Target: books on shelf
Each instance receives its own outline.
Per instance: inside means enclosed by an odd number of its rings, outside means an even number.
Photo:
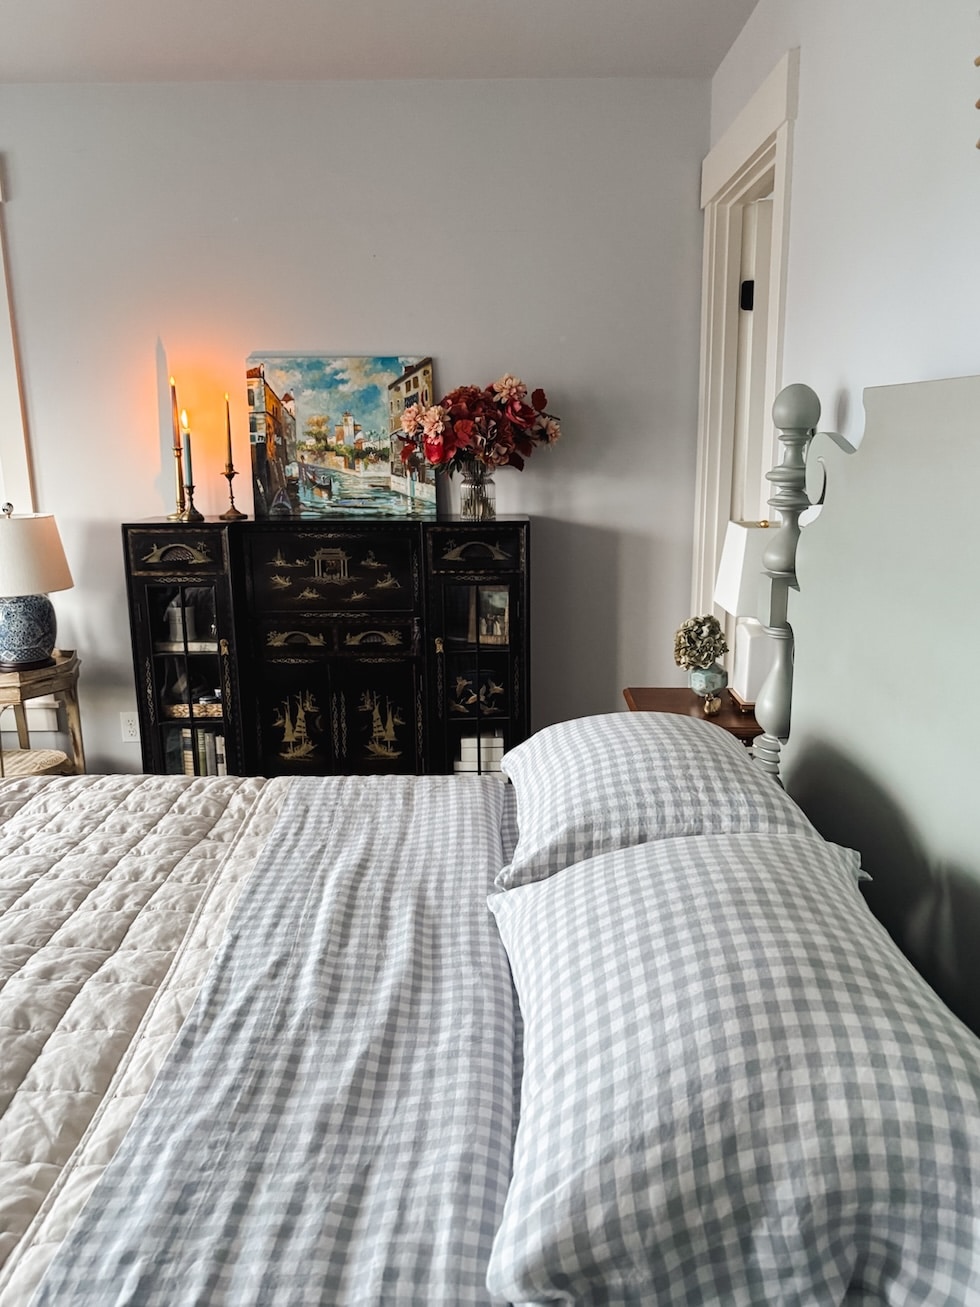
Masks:
[[[501,759],[505,750],[505,742],[502,734],[497,732],[492,734],[482,734],[478,736],[461,736],[460,741],[459,757],[454,761],[454,772],[482,772],[499,771]]]
[[[204,776],[227,775],[227,759],[224,735],[213,730],[199,728],[183,727],[180,732],[182,769],[185,776]]]

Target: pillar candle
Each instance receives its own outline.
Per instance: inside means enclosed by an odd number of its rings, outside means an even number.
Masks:
[[[226,469],[229,473],[233,467],[232,437],[231,428],[229,398],[228,393],[225,394],[226,410],[227,453]]]

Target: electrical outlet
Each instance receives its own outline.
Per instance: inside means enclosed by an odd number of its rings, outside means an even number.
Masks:
[[[126,742],[140,743],[139,719],[137,712],[120,712],[120,723],[121,739]]]

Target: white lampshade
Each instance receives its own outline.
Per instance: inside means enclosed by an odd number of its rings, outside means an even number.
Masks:
[[[776,529],[759,522],[729,521],[716,580],[714,602],[738,620],[735,628],[729,684],[730,695],[743,708],[752,708],[772,663],[773,645],[758,621],[764,552]]]
[[[714,593],[714,602],[733,616],[757,618],[759,609],[760,581],[763,573],[762,556],[774,530],[764,523],[754,522],[729,521],[727,528]]]
[[[73,582],[55,520],[52,515],[0,513],[0,598],[42,594],[72,588]]]

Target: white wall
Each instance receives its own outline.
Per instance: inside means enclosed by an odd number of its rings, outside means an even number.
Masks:
[[[81,696],[90,770],[138,770],[138,751],[118,740],[118,712],[134,704],[118,523],[171,511],[173,486],[167,377],[173,372],[191,418],[198,505],[207,513],[223,511],[223,394],[232,394],[237,465],[248,470],[242,361],[254,349],[363,353],[432,353],[440,390],[514,371],[546,392],[565,429],[562,443],[498,478],[498,509],[532,514],[534,724],[622,706],[622,686],[675,679],[671,633],[687,613],[695,447],[700,256],[699,165],[708,144],[709,89],[702,81],[560,81],[494,82],[0,87],[9,266],[40,509],[56,513],[76,579],[76,589],[55,597],[62,645],[77,647],[83,660]],[[241,508],[250,508],[245,475],[235,484]]]
[[[761,0],[712,82],[711,140],[715,141],[787,48],[800,47],[800,93],[794,147],[784,363],[786,381],[807,381],[823,399],[824,422],[858,440],[863,429],[862,390],[872,386],[968,374],[977,369],[980,332],[980,260],[977,249],[977,223],[980,212],[980,115],[974,106],[980,92],[980,72],[973,63],[980,50],[980,25],[974,0],[860,0]]]
[[[801,538],[798,593],[789,610],[798,635],[791,738],[786,753],[785,782],[827,836],[858,848],[874,878],[868,901],[941,994],[980,1031],[980,966],[975,943],[980,914],[980,865],[974,813],[980,709],[975,694],[950,688],[944,620],[970,651],[979,549],[973,498],[979,468],[980,417],[953,430],[921,420],[910,435],[882,419],[853,458],[832,452],[825,516]],[[809,383],[823,400],[822,428],[842,430],[858,443],[864,432],[864,390],[980,372],[980,154],[977,150],[980,28],[975,0],[762,0],[713,80],[712,137],[716,139],[788,46],[800,46],[799,112],[795,130],[783,380]],[[859,550],[846,544],[859,520],[869,527]]]

